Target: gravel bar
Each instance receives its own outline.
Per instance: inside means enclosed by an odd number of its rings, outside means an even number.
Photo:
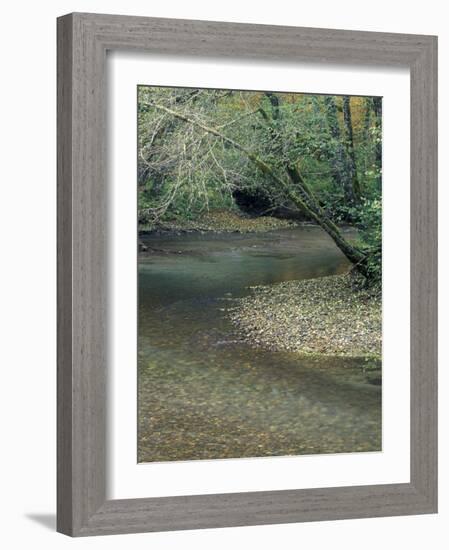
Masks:
[[[379,359],[381,355],[382,339],[382,314],[380,294],[364,289],[355,288],[349,275],[345,274],[298,281],[292,281],[266,286],[251,287],[251,295],[237,300],[237,305],[229,310],[230,317],[244,339],[254,346],[276,351],[288,351],[306,354],[316,354],[359,357],[368,356]]]

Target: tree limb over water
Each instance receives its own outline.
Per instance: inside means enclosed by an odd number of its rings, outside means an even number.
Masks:
[[[287,174],[296,186],[294,187],[290,185],[284,180],[277,175],[270,165],[250,150],[213,127],[207,126],[201,122],[167,107],[153,102],[148,102],[152,107],[168,114],[186,123],[195,125],[203,130],[219,139],[245,154],[252,163],[264,174],[270,176],[273,181],[286,195],[289,199],[313,220],[315,221],[326,231],[346,257],[363,272],[366,259],[366,253],[349,243],[342,235],[339,229],[327,216],[310,190],[302,179],[303,178],[293,177],[290,169],[286,167]]]
[[[173,220],[189,222],[215,209],[260,216],[269,213],[275,216],[310,220],[322,227],[352,264],[369,280],[381,279],[381,168],[379,160],[381,149],[381,114],[378,98],[360,98],[345,96],[317,96],[289,93],[178,89],[140,86],[138,96],[138,123],[139,225],[146,228]],[[338,226],[348,222],[359,230],[357,241],[347,239]]]

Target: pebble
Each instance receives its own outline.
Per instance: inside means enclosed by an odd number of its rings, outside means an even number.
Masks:
[[[380,359],[382,344],[382,312],[380,292],[375,293],[366,289],[355,288],[349,275],[345,274],[300,281],[289,281],[274,285],[253,287],[249,296],[237,300],[237,305],[229,313],[231,319],[246,340],[256,346],[275,351],[289,351],[307,354],[315,354],[353,356],[371,356]]]

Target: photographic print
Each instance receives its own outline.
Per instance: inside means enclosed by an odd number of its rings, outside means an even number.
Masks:
[[[281,92],[156,87],[141,85],[137,90],[138,146],[137,198],[138,202],[138,463],[381,451],[382,443],[382,98]]]

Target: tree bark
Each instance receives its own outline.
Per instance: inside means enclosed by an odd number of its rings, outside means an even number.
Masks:
[[[353,134],[352,118],[351,113],[350,100],[350,96],[343,96],[343,112],[346,135],[347,161],[349,176],[352,183],[352,191],[354,198],[357,203],[360,202],[361,193],[360,190],[360,186],[357,173],[357,169],[355,152]]]
[[[325,96],[324,100],[327,112],[327,120],[330,133],[335,142],[335,151],[330,160],[334,179],[343,191],[348,204],[352,205],[357,201],[354,193],[352,180],[348,171],[348,165],[346,151],[344,146],[338,119],[336,102],[334,96]]]
[[[366,97],[364,103],[365,107],[364,122],[364,134],[363,138],[365,143],[368,143],[369,139],[370,131],[371,120],[372,102],[372,98],[368,97]]]
[[[373,111],[374,109],[376,127],[378,130],[378,132],[381,136],[382,120],[382,97],[374,97],[373,100]],[[381,185],[382,180],[381,176],[382,170],[382,141],[381,139],[376,143],[375,154],[375,160],[379,175],[379,188]]]

